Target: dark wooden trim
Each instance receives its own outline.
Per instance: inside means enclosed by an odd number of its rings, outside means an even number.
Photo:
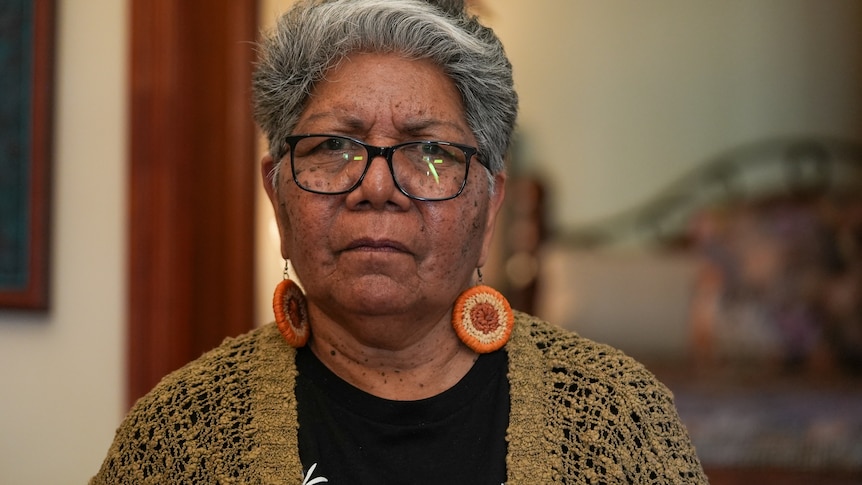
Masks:
[[[223,338],[249,330],[253,323],[254,188],[256,183],[255,132],[252,124],[249,92],[254,40],[258,28],[256,0],[132,0],[131,10],[130,230],[129,295],[129,404],[149,390],[160,378],[218,344]]]

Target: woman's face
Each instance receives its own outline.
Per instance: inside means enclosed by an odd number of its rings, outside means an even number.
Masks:
[[[469,286],[475,269],[485,262],[495,218],[503,196],[504,175],[498,175],[495,194],[489,194],[487,170],[475,160],[471,163],[466,186],[460,196],[447,201],[423,202],[412,200],[397,190],[384,157],[374,158],[360,187],[345,195],[319,195],[302,190],[291,180],[289,157],[282,161],[277,192],[271,194],[281,232],[283,257],[289,258],[305,289],[312,312],[321,311],[334,320],[383,316],[438,319],[446,317],[459,293]],[[382,147],[412,140],[438,140],[476,146],[476,142],[465,120],[461,98],[452,81],[432,62],[405,59],[397,55],[359,54],[350,56],[316,85],[293,133],[343,134]],[[273,161],[264,159],[264,174]]]

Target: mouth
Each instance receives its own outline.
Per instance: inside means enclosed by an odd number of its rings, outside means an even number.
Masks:
[[[409,253],[408,248],[403,244],[393,240],[383,239],[362,238],[351,241],[345,248],[344,251],[356,251],[379,252],[390,252]]]

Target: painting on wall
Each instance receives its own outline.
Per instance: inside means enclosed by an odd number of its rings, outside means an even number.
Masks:
[[[54,0],[0,0],[0,308],[33,309],[47,309],[48,303],[50,177],[53,46],[54,28]]]

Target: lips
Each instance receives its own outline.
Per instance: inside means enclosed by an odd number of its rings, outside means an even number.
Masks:
[[[369,251],[392,252],[401,252],[408,253],[410,252],[405,245],[397,241],[386,239],[361,238],[352,241],[346,245],[344,251]]]

